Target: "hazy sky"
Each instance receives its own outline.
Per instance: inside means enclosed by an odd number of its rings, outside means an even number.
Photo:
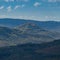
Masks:
[[[16,18],[27,19],[40,20],[60,20],[60,0],[0,0],[0,18]]]

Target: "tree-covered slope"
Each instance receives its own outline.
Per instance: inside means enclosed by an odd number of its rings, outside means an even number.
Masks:
[[[31,43],[19,45],[15,46],[5,47],[0,48],[0,60],[60,60],[60,40],[55,40],[55,41],[47,43],[39,44],[33,44]]]

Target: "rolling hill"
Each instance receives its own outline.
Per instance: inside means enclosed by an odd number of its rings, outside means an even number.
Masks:
[[[58,39],[60,38],[60,33],[54,32],[49,31],[42,28],[36,24],[34,23],[26,23],[22,24],[14,28],[12,28],[4,27],[0,26],[0,47],[3,46],[7,46],[20,44],[31,43],[29,42],[34,43],[41,43],[53,41],[53,40]]]
[[[17,46],[3,47],[0,48],[0,60],[60,60],[60,40],[56,40],[51,42],[40,44],[34,44],[30,43],[18,45]]]

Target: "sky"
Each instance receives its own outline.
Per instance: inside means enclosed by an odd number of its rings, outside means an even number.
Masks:
[[[24,19],[28,19],[26,20],[30,19],[33,20],[46,21],[46,20],[49,21],[49,20],[52,21],[50,20],[60,21],[60,0],[0,0],[0,18],[11,18]]]

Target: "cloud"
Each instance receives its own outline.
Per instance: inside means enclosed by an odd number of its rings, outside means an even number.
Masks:
[[[4,8],[4,6],[0,6],[0,10]]]
[[[14,9],[20,8],[21,6],[20,5],[16,5]]]
[[[45,16],[45,19],[52,19],[50,20],[55,19],[58,17],[54,16]]]
[[[30,0],[16,0],[17,2],[21,1],[24,2],[28,2]]]
[[[14,2],[14,0],[5,0],[5,2]]]
[[[23,7],[21,8],[25,7],[24,3],[21,7]]]
[[[54,2],[52,3],[59,2],[60,2],[60,0],[47,0],[47,2],[52,2],[50,3]],[[46,0],[45,1],[46,3]]]
[[[44,2],[53,3],[60,2],[60,0],[41,0]]]
[[[12,10],[11,6],[8,6],[7,9],[8,13],[9,12]]]
[[[23,0],[21,1],[27,2],[30,0]]]
[[[5,2],[9,2],[9,0],[5,0]]]
[[[0,15],[0,18],[6,18],[6,15]]]
[[[48,2],[57,2],[57,0],[48,0]]]
[[[16,5],[14,8],[14,9],[23,8],[25,7],[24,3],[23,5]]]
[[[38,2],[35,2],[34,5],[36,7],[40,6],[42,4]]]

